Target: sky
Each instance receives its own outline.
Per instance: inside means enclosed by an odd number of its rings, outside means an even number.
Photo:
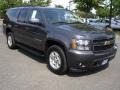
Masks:
[[[64,6],[64,8],[68,7],[69,5],[69,1],[73,1],[71,0],[52,0],[51,6],[54,7],[56,5],[60,5]],[[75,4],[71,3],[70,7],[72,8],[70,9],[74,9],[75,8]],[[94,8],[91,12],[95,14],[96,14],[96,10]]]
[[[57,5],[61,5],[65,8],[68,8],[69,4],[70,1],[74,1],[72,0],[52,0],[51,6],[55,7],[53,6]],[[75,4],[72,3],[74,2],[71,2],[70,9],[74,9],[75,8]]]
[[[61,5],[65,7],[65,9],[68,5],[69,7],[69,1],[71,0],[52,0],[51,6],[52,5],[53,7],[56,3],[56,5]]]
[[[61,5],[65,8],[68,8],[69,4],[69,1],[73,1],[71,0],[50,0],[53,2],[49,5],[52,7],[54,7],[56,5]],[[75,8],[75,4],[71,3],[70,7],[71,9],[71,10]],[[93,13],[97,12],[93,9],[92,12]],[[28,0],[22,0],[25,1],[30,1]]]
[[[68,5],[69,7],[69,1],[73,1],[71,0],[50,0],[52,1],[51,6],[52,7],[54,7],[56,5],[62,5],[65,9]],[[30,1],[28,0],[22,0],[25,1]],[[73,4],[71,8],[74,6]]]

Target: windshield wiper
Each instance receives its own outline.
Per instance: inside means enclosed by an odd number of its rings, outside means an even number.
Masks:
[[[75,23],[85,24],[79,21],[74,21],[76,22],[71,22],[68,24],[77,24]]]
[[[53,24],[58,24],[56,23],[63,24],[75,24],[79,23],[80,24],[85,24],[83,23],[78,21],[72,22],[67,23],[69,22],[64,22],[60,21],[62,22],[53,22]]]
[[[63,24],[68,24],[70,23],[59,21],[61,22],[53,22],[53,24],[58,24],[56,23]]]

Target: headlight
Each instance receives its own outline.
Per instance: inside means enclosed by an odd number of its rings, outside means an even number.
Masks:
[[[90,50],[90,41],[88,40],[80,40],[72,39],[71,47],[72,49],[83,50]]]

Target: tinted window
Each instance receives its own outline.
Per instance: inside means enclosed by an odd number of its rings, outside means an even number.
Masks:
[[[109,23],[109,20],[106,20],[106,23]]]
[[[30,12],[29,21],[31,21],[33,19],[39,19],[39,21],[42,21],[41,14],[39,11],[40,10],[33,10]]]
[[[19,10],[20,9],[9,9],[7,13],[9,19],[13,21],[16,21],[18,16]]]
[[[46,9],[48,10],[44,10],[44,12],[46,19],[48,23],[52,23],[63,22],[68,23],[81,22],[82,24],[82,20],[74,13],[73,13],[70,11],[62,9]]]
[[[23,9],[21,9],[18,19],[19,22],[25,22],[29,9],[25,8]]]

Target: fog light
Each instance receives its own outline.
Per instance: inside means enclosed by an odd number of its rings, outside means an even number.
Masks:
[[[81,66],[82,66],[82,63],[78,64]]]
[[[83,65],[82,65],[83,68],[87,66]]]
[[[82,67],[87,67],[81,63],[79,65]]]
[[[114,48],[117,49],[119,47],[116,45],[114,45]]]

